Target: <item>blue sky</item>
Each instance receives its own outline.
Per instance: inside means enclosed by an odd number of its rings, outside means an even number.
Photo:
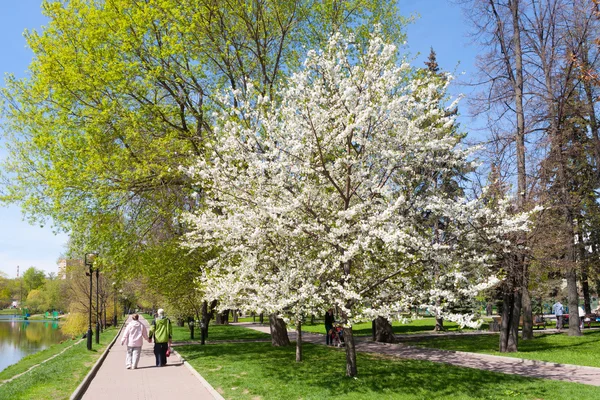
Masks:
[[[420,54],[415,63],[420,66],[428,56],[431,45],[438,55],[438,62],[443,70],[460,73],[465,72],[463,79],[468,80],[474,70],[473,64],[477,48],[469,45],[470,40],[467,36],[469,24],[463,17],[460,7],[449,0],[399,0],[399,7],[402,15],[419,14],[420,18],[408,28],[408,49],[412,55]],[[23,271],[31,265],[49,272],[57,272],[57,259],[64,250],[64,246],[68,238],[65,234],[55,235],[50,227],[31,226],[24,220],[17,205],[6,208],[0,207],[0,271],[11,277],[15,277],[17,266]],[[0,70],[1,74],[12,73],[19,77],[25,76],[33,53],[27,48],[22,34],[25,29],[39,29],[47,22],[41,13],[41,0],[8,0],[0,2]],[[4,158],[6,154],[0,141],[0,159]],[[464,128],[469,126],[469,121],[461,121]],[[452,93],[459,93],[461,88],[453,88]]]

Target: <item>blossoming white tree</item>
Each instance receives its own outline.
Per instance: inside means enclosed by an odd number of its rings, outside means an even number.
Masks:
[[[269,104],[259,97],[237,99],[238,108],[222,113],[211,159],[199,161],[189,172],[209,187],[202,199],[208,203],[204,212],[187,216],[192,229],[185,242],[191,248],[213,245],[220,246],[220,255],[205,273],[203,286],[224,304],[281,313],[297,321],[304,315],[335,304],[346,322],[346,375],[357,376],[355,348],[351,325],[353,321],[381,316],[391,320],[410,307],[441,295],[452,300],[450,287],[472,295],[489,282],[488,263],[493,259],[490,245],[509,246],[503,240],[505,234],[526,227],[526,218],[504,219],[505,208],[493,215],[481,201],[455,198],[436,184],[442,176],[469,169],[468,150],[460,147],[460,137],[453,133],[454,116],[440,107],[440,95],[449,81],[425,75],[415,75],[407,63],[397,64],[397,49],[374,34],[365,45],[336,33],[323,51],[310,52],[302,70],[291,77],[278,105]],[[432,231],[432,218],[446,220],[445,226]]]

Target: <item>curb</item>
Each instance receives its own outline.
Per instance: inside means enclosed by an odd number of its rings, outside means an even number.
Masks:
[[[75,390],[69,399],[70,400],[80,400],[85,393],[91,382],[100,368],[108,354],[110,350],[116,341],[124,327],[128,317],[122,324],[118,332],[112,341],[107,347],[101,356],[97,361],[78,387]]]
[[[179,353],[174,350],[172,350],[182,361],[182,362],[186,367],[202,384],[216,400],[225,400],[212,386],[212,385],[203,378]]]

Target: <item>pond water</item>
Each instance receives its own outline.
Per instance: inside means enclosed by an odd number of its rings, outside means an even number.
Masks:
[[[10,316],[4,315],[0,315],[0,372],[8,366],[17,362],[24,357],[30,354],[37,352],[46,348],[65,339],[61,331],[59,321],[43,321],[39,320],[27,321]]]

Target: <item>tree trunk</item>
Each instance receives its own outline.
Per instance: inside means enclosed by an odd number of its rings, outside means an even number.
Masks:
[[[351,377],[357,377],[357,371],[356,352],[354,339],[351,326],[344,328],[344,335],[346,355],[346,376]]]
[[[397,340],[393,332],[392,326],[387,319],[381,317],[377,317],[375,321],[376,331],[375,340],[373,341],[384,343],[396,343]]]
[[[262,312],[259,316],[259,323],[262,324],[264,323],[264,315]]]
[[[376,319],[372,320],[372,341],[376,342],[376,332],[377,334]]]
[[[581,336],[582,334],[580,327],[580,320],[578,310],[579,302],[579,298],[577,288],[576,276],[575,269],[572,265],[569,265],[566,275],[568,296],[569,314],[569,327],[568,336]]]
[[[297,337],[296,344],[296,362],[301,362],[302,360],[302,332],[301,327],[302,325],[300,321],[298,321],[296,327],[296,333]]]
[[[288,346],[291,344],[287,333],[287,328],[285,322],[275,314],[270,314],[269,317],[272,345],[277,347],[284,346]]]
[[[586,314],[591,314],[591,299],[587,270],[587,266],[582,266],[581,279],[581,283],[584,300],[584,310]]]
[[[591,313],[591,297],[589,288],[588,273],[588,267],[587,252],[585,246],[584,238],[582,233],[583,229],[580,221],[586,216],[580,215],[577,222],[578,230],[578,239],[579,259],[581,280],[581,284],[584,301],[584,310],[587,315]]]
[[[239,315],[239,311],[237,310],[233,310],[233,322],[236,323],[238,322]]]
[[[508,287],[503,295],[503,303],[502,318],[500,334],[500,341],[499,352],[514,352],[518,351],[518,323],[521,305],[521,301],[519,292],[513,289],[509,291]]]
[[[204,337],[208,339],[208,333],[209,323],[212,318],[213,314],[214,307],[216,307],[216,301],[211,302],[211,312],[208,312],[208,305],[207,301],[204,301],[202,305],[201,313],[202,317],[202,324],[204,328],[201,327],[201,335],[203,329],[204,333]]]
[[[437,317],[435,318],[436,322],[434,330],[436,332],[441,332],[445,330],[443,323],[444,320],[443,317]]]
[[[528,284],[524,283],[522,291],[522,313],[523,317],[522,338],[524,340],[528,340],[533,339],[533,319],[532,304],[531,299],[529,295]],[[528,274],[526,271],[524,274],[524,281],[528,281]]]

